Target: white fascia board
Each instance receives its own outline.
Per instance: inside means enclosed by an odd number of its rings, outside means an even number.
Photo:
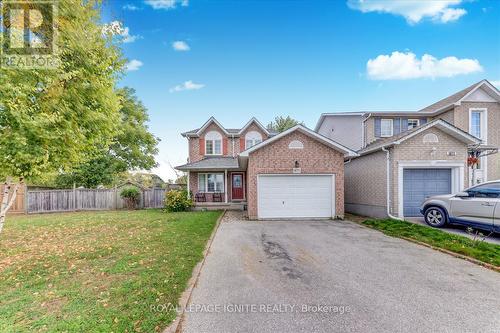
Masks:
[[[458,105],[460,105],[463,100],[465,100],[476,91],[484,85],[488,86],[497,96],[497,98],[500,98],[500,93],[496,87],[495,87],[486,80],[483,80],[474,88],[457,102]]]
[[[446,132],[447,134],[451,135],[460,140],[466,143],[471,144],[476,143],[480,143],[481,141],[473,136],[451,125],[440,119],[429,123],[418,130],[394,142],[394,144],[400,144],[405,141],[417,135],[430,128],[435,126]]]
[[[341,112],[337,113],[322,113],[319,118],[314,130],[316,132],[318,132],[323,122],[326,117],[341,116],[363,116],[367,113],[365,112]]]
[[[273,142],[278,140],[287,135],[297,130],[298,130],[311,137],[316,139],[321,142],[344,153],[346,157],[355,157],[359,155],[354,151],[330,139],[323,136],[300,124],[299,124],[260,143],[240,153],[240,156],[245,157],[249,156],[249,154]]]
[[[262,130],[268,135],[270,134],[267,128],[266,128],[254,117],[252,117],[247,123],[238,133],[238,135],[240,135],[253,123],[254,123]]]
[[[212,116],[209,119],[196,133],[197,137],[198,136],[212,123],[214,123],[225,133],[223,134],[229,135],[229,134],[225,128]]]

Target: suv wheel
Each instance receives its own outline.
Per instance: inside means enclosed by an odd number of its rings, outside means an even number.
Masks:
[[[445,225],[447,221],[446,213],[445,212],[442,208],[436,207],[430,207],[428,208],[427,208],[424,215],[425,221],[427,224],[433,227],[441,227]]]

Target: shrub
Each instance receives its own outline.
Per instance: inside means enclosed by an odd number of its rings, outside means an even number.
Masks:
[[[165,203],[165,208],[167,212],[176,212],[187,211],[194,205],[186,190],[172,190],[167,192]]]
[[[128,209],[135,209],[140,200],[140,192],[137,188],[133,187],[127,187],[129,188],[124,188],[120,193],[121,198],[125,200],[126,205]]]

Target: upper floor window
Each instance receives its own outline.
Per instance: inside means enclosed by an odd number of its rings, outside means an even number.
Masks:
[[[469,133],[478,138],[486,142],[487,135],[486,133],[487,129],[486,110],[484,109],[470,109],[469,129]]]
[[[408,130],[410,130],[419,126],[420,124],[420,120],[418,119],[408,119]]]
[[[205,154],[208,155],[222,155],[222,136],[219,132],[215,131],[209,131],[205,136]]]
[[[249,131],[245,136],[245,149],[248,149],[257,144],[261,142],[262,142],[262,136],[259,132],[253,131]]]
[[[389,137],[393,136],[393,119],[381,119],[381,137]]]

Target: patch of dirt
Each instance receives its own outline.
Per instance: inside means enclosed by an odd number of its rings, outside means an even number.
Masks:
[[[245,222],[249,220],[246,216],[246,212],[242,211],[228,210],[221,221],[223,223],[232,223]]]

